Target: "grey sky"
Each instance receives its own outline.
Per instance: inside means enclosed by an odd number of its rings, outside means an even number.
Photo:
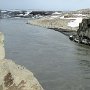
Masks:
[[[75,10],[85,8],[90,8],[90,0],[0,0],[0,9],[30,9],[45,10]]]

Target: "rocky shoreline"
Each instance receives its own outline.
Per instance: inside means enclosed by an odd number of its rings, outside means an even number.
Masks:
[[[90,46],[90,18],[85,18],[87,19],[83,19],[81,23],[79,25],[79,30],[78,28],[77,33],[74,37],[73,35],[72,37],[75,42],[83,44],[88,45]]]
[[[88,18],[82,18],[84,19],[80,18],[76,18],[76,20],[71,19],[67,18],[63,18],[63,19],[59,17],[58,18],[44,17],[40,19],[36,19],[28,21],[28,24],[30,24],[38,26],[43,27],[54,30],[60,32],[69,37],[69,39],[73,41],[81,44],[90,45],[90,19]],[[75,26],[77,26],[78,23],[78,27],[73,27]],[[70,27],[71,25],[72,27]]]
[[[3,33],[0,33],[0,90],[44,90],[41,85],[40,85],[38,81],[34,76],[32,72],[28,70],[23,66],[19,65],[15,63],[11,60],[5,59],[5,55],[4,42],[4,37]]]
[[[72,20],[67,19],[63,19],[57,18],[53,19],[49,17],[43,17],[43,18],[31,20],[28,21],[27,24],[30,24],[43,27],[48,28],[58,28],[59,29],[60,28],[70,30],[76,30],[74,27],[73,29],[70,27],[66,25]]]
[[[60,29],[56,28],[49,28],[47,29],[51,29],[59,32],[69,37],[71,35],[76,35],[77,32],[75,31],[73,31],[65,29],[59,28]]]
[[[68,26],[68,23],[71,21],[73,21],[73,18],[72,20],[68,19],[64,19],[56,18],[53,19],[49,17],[44,17],[40,19],[38,19],[30,20],[26,23],[29,24],[42,27],[46,28],[60,32],[67,36],[69,36],[73,34],[76,34],[77,30],[77,27],[73,27],[73,28]]]

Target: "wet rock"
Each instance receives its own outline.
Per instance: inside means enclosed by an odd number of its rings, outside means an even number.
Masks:
[[[69,38],[72,42],[74,39],[73,35],[70,35]]]

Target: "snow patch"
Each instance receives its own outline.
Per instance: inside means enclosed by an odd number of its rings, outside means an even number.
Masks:
[[[68,26],[73,27],[78,27],[80,25],[78,24],[82,22],[82,17],[80,18],[75,18],[77,19],[68,23]]]
[[[50,19],[54,19],[60,17],[58,16],[51,16]]]
[[[62,13],[56,12],[54,13],[52,14],[54,15],[60,15]]]

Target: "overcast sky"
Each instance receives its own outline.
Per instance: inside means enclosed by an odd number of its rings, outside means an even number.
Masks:
[[[0,0],[0,9],[27,9],[42,10],[74,10],[86,8],[90,8],[90,0]]]

